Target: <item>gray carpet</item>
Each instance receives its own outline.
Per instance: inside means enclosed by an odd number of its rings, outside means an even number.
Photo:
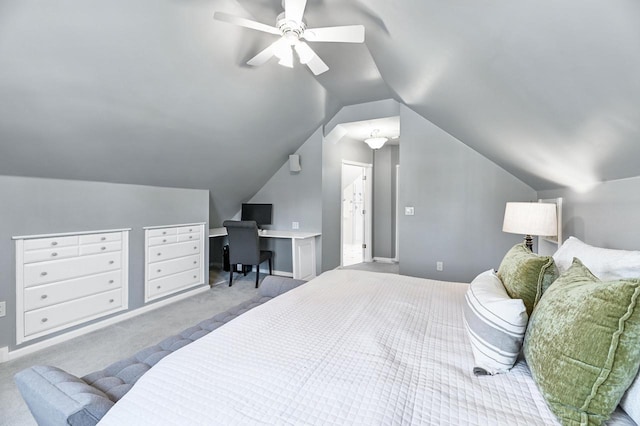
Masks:
[[[349,269],[362,270],[366,271],[388,273],[399,274],[399,264],[397,263],[371,262],[366,263],[361,263],[353,265],[341,267],[343,269]]]
[[[255,273],[249,273],[246,277],[241,274],[234,274],[234,286],[228,287],[228,273],[211,271],[210,282],[215,283],[210,290],[169,305],[59,344],[43,350],[0,365],[0,425],[36,425],[13,382],[14,373],[33,365],[51,365],[59,367],[79,377],[102,368],[116,361],[131,355],[141,349],[157,343],[166,337],[180,332],[186,328],[253,297],[258,293],[255,287]]]

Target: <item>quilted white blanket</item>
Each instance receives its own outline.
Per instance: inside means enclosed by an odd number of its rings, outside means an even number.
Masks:
[[[442,282],[395,275],[337,269],[323,274],[312,281],[252,310],[166,358],[143,376],[129,393],[116,404],[103,419],[102,425],[212,425],[216,424],[325,425],[329,424],[390,425],[428,424],[443,425],[549,425],[558,423],[540,395],[525,364],[521,361],[506,375],[474,377],[471,349],[463,325],[462,303],[468,284]]]

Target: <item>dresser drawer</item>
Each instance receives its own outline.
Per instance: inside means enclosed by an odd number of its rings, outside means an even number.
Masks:
[[[200,253],[201,240],[191,242],[177,243],[164,246],[158,246],[149,248],[149,263],[153,263],[176,258]]]
[[[200,238],[200,232],[196,232],[194,233],[178,234],[177,239],[178,237],[178,242],[183,242],[188,241],[199,240]]]
[[[78,256],[79,249],[77,245],[73,246],[50,248],[39,250],[35,250],[25,251],[23,257],[24,263],[31,263],[44,261],[61,259]]]
[[[82,246],[82,244],[93,244],[107,242],[117,241],[121,241],[122,237],[122,232],[110,232],[112,233],[89,234],[80,236],[79,242]]]
[[[24,310],[29,311],[87,296],[114,289],[121,288],[122,284],[122,272],[119,270],[109,272],[75,279],[37,286],[31,287],[24,290]]]
[[[198,267],[194,269],[168,276],[148,281],[148,297],[151,298],[158,297],[164,294],[170,293],[183,288],[186,288],[192,285],[199,284],[201,281],[201,268]]]
[[[120,251],[122,247],[121,241],[113,241],[111,242],[106,242],[95,244],[91,244],[81,245],[79,248],[79,255],[85,255],[102,253],[106,253],[116,251]]]
[[[149,246],[157,246],[165,244],[170,244],[175,243],[179,240],[178,239],[177,235],[174,235],[170,236],[161,236],[157,237],[149,238]]]
[[[180,234],[194,233],[198,233],[201,231],[202,225],[191,225],[189,226],[178,227],[177,229],[177,233]]]
[[[25,329],[25,337],[58,327],[69,325],[69,326],[111,311],[115,311],[122,308],[122,289],[117,289],[108,292],[97,294],[44,308],[31,311],[24,314]]]
[[[165,236],[176,235],[177,233],[177,229],[175,228],[160,228],[158,229],[154,229],[148,230],[148,235],[151,239],[151,237]]]
[[[29,239],[24,241],[24,250],[36,250],[48,248],[53,248],[70,246],[78,244],[79,238],[76,234],[75,236],[53,237],[47,238]]]
[[[24,287],[28,287],[58,281],[66,280],[78,277],[116,270],[121,268],[122,256],[121,252],[113,252],[104,254],[92,255],[54,261],[50,261],[30,264],[24,266]]]
[[[154,279],[199,267],[200,265],[200,255],[195,255],[169,260],[161,262],[157,262],[149,266],[148,275],[150,279]]]

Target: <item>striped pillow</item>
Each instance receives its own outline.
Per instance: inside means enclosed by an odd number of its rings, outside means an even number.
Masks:
[[[477,276],[471,283],[465,297],[464,312],[465,326],[469,336],[475,361],[474,375],[492,375],[506,372],[512,368],[516,361],[521,348],[523,339],[526,329],[528,318],[525,305],[521,299],[511,299],[507,293],[500,279],[492,269]]]

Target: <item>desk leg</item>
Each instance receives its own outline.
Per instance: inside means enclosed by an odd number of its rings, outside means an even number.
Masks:
[[[301,239],[297,238],[292,238],[292,254],[293,278],[295,279],[310,280],[316,276],[316,265],[315,242],[315,237]]]

